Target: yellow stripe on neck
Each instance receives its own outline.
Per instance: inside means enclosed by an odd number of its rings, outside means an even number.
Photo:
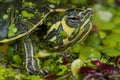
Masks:
[[[68,37],[64,39],[63,40],[63,45],[65,45],[71,42],[67,39],[72,35],[72,34],[75,29],[76,28],[73,28],[67,25],[65,19],[65,17],[64,17],[61,22],[62,24],[63,29],[68,35]]]

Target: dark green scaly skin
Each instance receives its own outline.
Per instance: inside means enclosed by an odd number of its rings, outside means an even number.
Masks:
[[[0,10],[3,13],[0,13],[0,43],[3,43],[11,41],[13,45],[14,43],[19,46],[19,45],[23,45],[24,48],[25,58],[23,63],[27,71],[33,74],[43,74],[48,73],[48,70],[40,70],[38,67],[37,61],[34,58],[35,53],[43,54],[45,55],[40,57],[43,57],[48,56],[52,53],[65,53],[67,49],[84,39],[88,34],[90,31],[92,27],[91,13],[91,9],[90,8],[86,8],[66,9],[51,9],[47,7],[51,4],[47,4],[46,0],[22,0],[24,1],[21,0],[17,1],[17,0],[9,2],[4,2],[7,1],[8,0],[3,0],[5,1],[0,2],[1,5],[2,3]],[[15,31],[13,31],[12,35],[9,34],[10,28],[11,30],[11,25],[14,27]],[[14,40],[18,41],[20,42],[16,44]],[[28,2],[23,2],[26,1]],[[6,17],[7,14],[7,19]],[[14,2],[14,6],[13,4]]]
[[[45,15],[47,15],[48,12],[49,14],[49,9],[45,6],[49,5],[44,1],[34,0],[35,1],[31,0],[27,0],[27,2],[24,2],[24,0],[10,0],[9,2],[6,0],[4,0],[0,2],[1,6],[0,4],[0,43],[4,43],[20,38],[24,36],[29,33],[37,27],[35,26],[41,25],[42,23],[42,21],[40,20],[44,19]],[[11,24],[12,25],[16,26],[12,29],[14,29],[16,30],[12,32],[11,28]],[[11,32],[12,34],[9,33]]]

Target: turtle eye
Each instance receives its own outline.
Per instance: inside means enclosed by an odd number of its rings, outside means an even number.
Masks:
[[[73,22],[75,22],[79,20],[80,19],[76,16],[72,15],[73,16],[69,16],[68,19]]]
[[[80,22],[80,21],[79,17],[74,15],[71,15],[66,17],[66,22],[69,27],[77,27]]]

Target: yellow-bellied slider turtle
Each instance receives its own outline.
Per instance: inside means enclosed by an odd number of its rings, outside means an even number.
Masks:
[[[25,61],[24,63],[26,68],[28,72],[33,73],[40,73],[44,74],[44,71],[41,70],[39,70],[37,62],[34,58],[34,54],[39,49],[39,53],[43,53],[43,54],[47,53],[49,55],[51,52],[56,53],[63,53],[71,46],[72,46],[85,38],[90,31],[92,27],[91,13],[91,9],[90,8],[86,8],[66,9],[53,9],[49,8],[50,3],[49,5],[46,0],[2,0],[0,3],[0,43],[12,42],[13,43],[16,41],[14,40],[19,40],[24,44],[25,56]],[[36,46],[37,46],[37,50],[36,49],[32,44],[35,44],[33,43],[37,43]],[[46,73],[48,71],[46,70],[45,70]],[[18,45],[20,44],[18,43],[17,43]]]

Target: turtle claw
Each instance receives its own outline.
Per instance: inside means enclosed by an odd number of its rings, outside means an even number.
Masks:
[[[47,69],[43,69],[45,70],[40,70],[39,74],[45,75],[49,74],[50,71]]]

